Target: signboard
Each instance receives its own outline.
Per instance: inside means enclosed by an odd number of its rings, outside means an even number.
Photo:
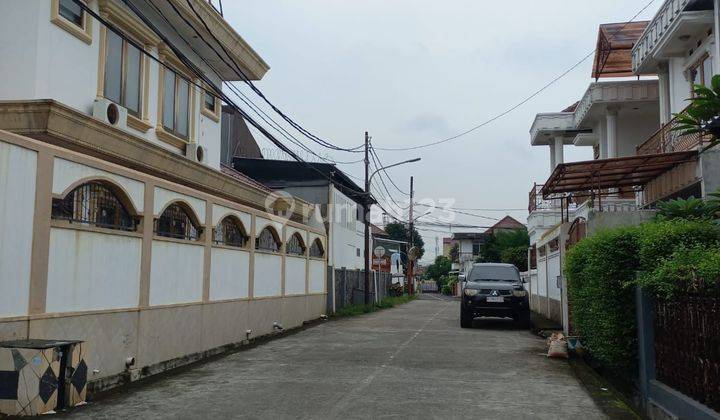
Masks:
[[[373,252],[375,256],[375,257],[380,258],[384,256],[386,252],[385,248],[382,246],[376,246]]]
[[[414,246],[408,251],[408,258],[412,261],[414,261],[418,259],[420,251],[418,247]]]

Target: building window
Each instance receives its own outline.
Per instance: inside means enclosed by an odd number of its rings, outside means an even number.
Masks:
[[[472,255],[475,256],[480,254],[480,243],[478,242],[473,242],[472,247]]]
[[[144,60],[143,52],[112,31],[107,31],[106,46],[104,85],[104,97],[127,108],[129,113],[139,118],[141,113],[142,99],[142,79]]]
[[[247,243],[248,237],[246,234],[241,222],[235,216],[229,216],[222,219],[215,229],[215,237],[214,239],[215,243],[235,247],[245,247]]]
[[[544,245],[536,249],[538,249],[538,257],[540,258],[544,258],[546,255],[547,249]]]
[[[162,125],[165,130],[175,135],[184,139],[188,139],[190,126],[189,122],[190,114],[190,83],[175,72],[169,69],[165,68],[163,72],[163,77],[162,84],[163,88],[162,101]]]
[[[72,0],[51,0],[51,22],[55,24],[88,44],[92,44],[92,20],[88,18],[87,13],[83,10],[81,6],[76,3]]]
[[[85,14],[81,6],[76,3],[72,0],[59,0],[59,15],[68,21],[82,29],[84,29]]]
[[[269,227],[265,227],[260,233],[256,240],[255,248],[259,250],[274,252],[278,252],[280,249],[281,243],[277,234],[273,228]]]
[[[548,245],[549,245],[549,249],[550,253],[557,252],[559,249],[559,239],[557,238],[552,240],[551,240]]]
[[[694,96],[694,86],[697,85],[710,86],[713,74],[712,61],[711,57],[706,53],[702,58],[689,68],[689,76],[691,83],[691,90]]]
[[[198,225],[190,216],[190,212],[177,202],[167,207],[160,217],[155,222],[155,233],[159,236],[196,241],[199,239],[200,229]]]
[[[310,257],[317,258],[323,258],[324,256],[324,249],[322,243],[319,239],[315,239],[312,244],[309,251]]]
[[[304,241],[298,233],[294,233],[286,244],[286,254],[297,255],[305,255],[305,248]]]
[[[220,104],[220,99],[215,96],[210,90],[204,90],[203,93],[202,113],[206,116],[217,122],[220,120],[221,109]]]
[[[90,182],[77,187],[64,198],[60,199],[53,199],[52,208],[52,218],[91,225],[104,228],[132,231],[136,230],[137,220],[133,218],[112,190],[107,186],[98,182]]]

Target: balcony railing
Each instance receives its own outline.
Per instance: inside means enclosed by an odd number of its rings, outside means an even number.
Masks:
[[[652,54],[652,51],[665,35],[670,25],[685,8],[690,0],[665,0],[651,22],[646,29],[641,37],[636,43],[632,50],[632,67],[633,71],[637,71],[639,66],[646,57]]]
[[[544,185],[535,183],[529,193],[529,203],[528,208],[529,214],[536,210],[551,209],[553,205],[552,201],[543,199],[541,191]]]
[[[692,150],[702,146],[703,138],[699,133],[683,134],[673,129],[678,125],[677,117],[675,117],[656,132],[646,141],[637,147],[636,152],[637,155],[644,155],[665,153]]]

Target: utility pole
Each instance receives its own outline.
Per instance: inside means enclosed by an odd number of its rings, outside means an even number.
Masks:
[[[414,263],[411,259],[409,255],[409,251],[413,246],[413,236],[414,231],[413,226],[413,217],[414,195],[413,187],[414,177],[410,176],[410,193],[409,216],[409,237],[410,241],[408,247],[408,267],[407,271],[408,285],[408,291],[410,295],[414,295],[413,285]]]
[[[370,266],[369,268],[370,255],[370,197],[369,160],[369,137],[368,132],[365,132],[365,141],[364,145],[365,159],[365,198],[363,210],[364,216],[364,301],[365,305],[370,305]]]

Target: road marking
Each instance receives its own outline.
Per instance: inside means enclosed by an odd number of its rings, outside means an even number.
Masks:
[[[378,374],[385,370],[390,363],[398,355],[423,332],[424,329],[446,309],[449,307],[452,302],[439,299],[441,301],[446,302],[443,307],[425,321],[419,329],[415,331],[411,337],[399,345],[393,354],[391,354],[386,362],[376,368],[353,389],[337,402],[328,413],[328,418],[335,418],[339,417],[341,411],[347,407],[349,403],[357,401],[359,394],[369,386]]]

